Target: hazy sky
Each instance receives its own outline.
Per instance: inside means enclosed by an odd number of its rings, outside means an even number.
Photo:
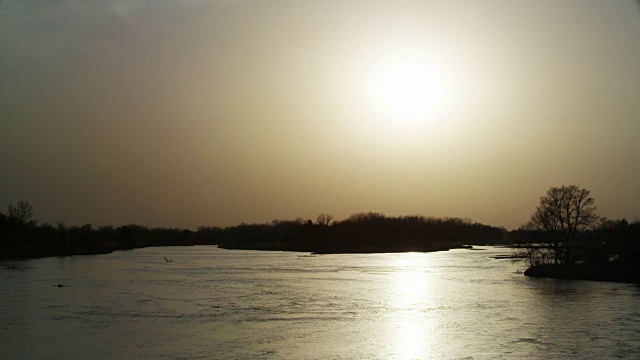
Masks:
[[[30,200],[39,221],[98,225],[135,223],[154,226],[228,225],[331,214],[340,219],[359,211],[376,211],[391,215],[417,214],[464,217],[487,224],[515,228],[527,221],[548,187],[573,183],[591,190],[602,216],[640,218],[640,9],[634,1],[300,1],[0,0],[0,210],[20,199]]]

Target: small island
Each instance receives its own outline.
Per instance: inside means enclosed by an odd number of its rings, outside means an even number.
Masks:
[[[559,279],[582,280],[619,282],[638,283],[640,279],[638,276],[638,268],[636,264],[614,263],[607,263],[601,262],[599,263],[565,264],[559,264],[539,265],[531,267],[524,272],[524,275],[532,277],[553,278]]]
[[[529,222],[510,234],[519,244],[515,256],[523,258],[530,267],[524,272],[525,276],[565,279],[606,281],[640,283],[640,220],[629,223],[626,219],[610,220],[596,215],[597,208],[589,190],[573,185],[552,187],[540,199],[540,203]]]
[[[294,251],[320,253],[379,253],[402,252],[426,252],[448,250],[454,248],[460,248],[472,241],[477,244],[500,243],[504,242],[508,232],[504,229],[476,223],[465,219],[428,217],[417,215],[393,217],[373,212],[354,214],[342,221],[333,221],[331,215],[321,214],[315,222],[300,218],[289,221],[275,221],[264,224],[241,225],[224,229],[225,236],[219,247],[230,249],[240,249]]]

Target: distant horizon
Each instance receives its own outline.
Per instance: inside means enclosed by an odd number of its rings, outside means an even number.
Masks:
[[[499,224],[486,223],[469,217],[461,216],[434,215],[422,213],[391,214],[375,210],[357,211],[351,213],[343,216],[337,216],[330,212],[320,212],[313,216],[307,217],[303,216],[283,217],[277,217],[266,220],[248,221],[241,221],[236,223],[228,224],[205,223],[193,226],[178,226],[170,224],[149,224],[132,222],[114,223],[98,223],[94,222],[82,223],[73,223],[65,220],[43,221],[38,217],[37,208],[34,207],[34,218],[38,221],[38,225],[46,223],[54,225],[58,222],[61,222],[68,226],[81,226],[89,224],[95,228],[112,226],[117,227],[132,225],[137,225],[152,228],[179,228],[194,231],[201,227],[217,227],[221,228],[232,227],[244,224],[267,224],[277,220],[284,221],[303,219],[306,221],[310,220],[315,224],[319,215],[332,215],[332,221],[342,221],[356,214],[377,213],[389,217],[420,216],[440,219],[455,218],[469,221],[498,228],[503,228],[509,231],[516,230],[527,223],[530,219],[531,215],[523,220],[521,224],[514,227],[509,227]],[[601,218],[606,218],[612,220],[616,220],[625,219],[630,222],[636,221],[640,218],[636,215],[631,216],[611,217],[605,216],[600,214],[596,211]],[[6,215],[7,204],[0,212]],[[539,202],[539,200],[531,210],[532,215]],[[25,199],[20,199],[28,202],[34,205]],[[541,193],[540,197],[545,195]]]
[[[601,216],[614,219],[640,216],[640,141],[640,8],[637,1],[458,1],[452,2],[390,1],[191,0],[187,1],[123,0],[84,2],[75,0],[41,1],[0,0],[0,155],[0,210],[22,199],[31,202],[39,222],[101,225],[128,224],[190,228],[258,223],[329,213],[339,219],[369,209],[392,216],[418,214],[440,217],[470,218],[479,223],[514,229],[527,222],[547,188],[570,183],[591,190]]]

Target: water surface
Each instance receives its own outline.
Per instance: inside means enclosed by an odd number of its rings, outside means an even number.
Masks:
[[[136,249],[100,255],[0,262],[0,273],[3,289],[0,299],[0,344],[4,357],[18,359],[46,358],[51,359],[86,358],[128,359],[164,358],[245,359],[251,358],[298,359],[459,359],[640,358],[640,288],[631,284],[527,278],[515,272],[524,265],[490,258],[511,250],[488,246],[484,251],[462,250],[432,253],[322,255],[315,257],[298,257],[298,253],[224,250],[209,246]],[[168,264],[163,257],[175,260]]]

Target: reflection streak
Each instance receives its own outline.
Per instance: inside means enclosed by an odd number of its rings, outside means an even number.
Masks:
[[[435,333],[436,322],[429,310],[430,294],[437,290],[434,282],[429,276],[427,269],[428,258],[423,254],[409,253],[407,254],[400,254],[392,259],[389,266],[394,269],[390,278],[389,291],[391,297],[390,304],[393,310],[390,315],[388,327],[389,331],[388,338],[393,340],[390,343],[393,358],[406,359],[422,359],[432,357],[436,346]]]

